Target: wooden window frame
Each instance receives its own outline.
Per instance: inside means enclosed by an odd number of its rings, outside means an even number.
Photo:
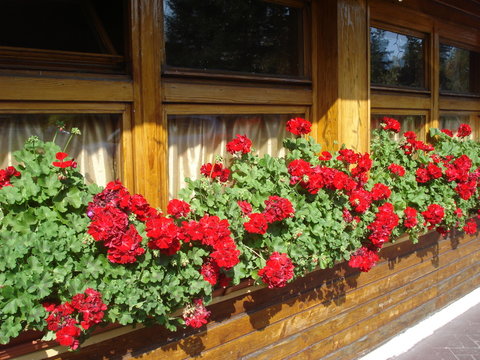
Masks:
[[[383,29],[407,34],[424,33],[427,38],[427,45],[426,60],[430,63],[427,69],[429,89],[426,93],[412,90],[394,89],[375,86],[370,86],[370,96],[371,114],[382,113],[404,111],[408,114],[420,114],[419,110],[429,114],[426,118],[425,131],[429,128],[439,128],[440,113],[450,112],[455,113],[473,113],[480,112],[480,95],[472,94],[460,94],[440,93],[439,82],[440,43],[458,47],[472,51],[480,52],[480,32],[479,28],[469,27],[458,20],[462,17],[457,13],[453,19],[445,20],[444,14],[424,13],[419,1],[413,0],[408,4],[399,4],[393,5],[381,0],[370,0],[370,26],[379,27]],[[478,137],[478,128],[475,133]]]
[[[431,39],[430,34],[410,28],[406,28],[396,25],[376,20],[371,20],[369,27],[369,31],[371,27],[372,27],[407,36],[412,36],[424,40],[423,44],[424,60],[423,64],[424,70],[424,76],[423,80],[424,84],[424,88],[417,88],[399,85],[397,86],[392,85],[370,84],[371,90],[386,90],[404,93],[412,93],[429,95],[431,92],[431,86],[430,55],[430,47]]]
[[[170,66],[166,64],[166,51],[163,52],[162,63],[162,76],[167,79],[169,78],[176,79],[191,79],[212,80],[238,82],[247,82],[279,84],[306,85],[311,85],[312,70],[311,57],[311,32],[310,32],[312,21],[310,16],[310,0],[262,0],[264,1],[286,6],[296,7],[302,10],[303,53],[301,57],[303,62],[302,66],[303,70],[303,74],[296,76],[279,75],[257,74],[251,74],[242,72],[223,70],[212,70],[208,69],[204,70]],[[164,35],[162,37],[161,47],[165,49]],[[162,34],[163,32],[163,5],[162,7]]]

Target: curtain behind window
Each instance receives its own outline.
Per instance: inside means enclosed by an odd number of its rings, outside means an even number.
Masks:
[[[56,121],[63,121],[67,130],[77,126],[83,135],[74,136],[66,152],[75,159],[78,164],[80,172],[85,176],[87,182],[102,185],[118,177],[117,164],[120,131],[119,126],[119,116],[107,114],[70,114],[66,115],[30,114],[0,114],[0,169],[15,163],[13,152],[22,148],[24,143],[29,137],[34,135],[45,141],[52,140],[56,130]],[[59,133],[55,142],[63,149],[68,139],[69,134]]]

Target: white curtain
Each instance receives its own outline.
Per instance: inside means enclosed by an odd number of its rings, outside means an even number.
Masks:
[[[69,130],[73,127],[78,127],[83,135],[73,137],[66,151],[78,164],[80,172],[84,175],[88,183],[96,183],[103,186],[109,181],[116,179],[119,175],[116,170],[118,157],[120,132],[119,125],[119,117],[115,115],[97,114],[70,114],[66,115],[26,114],[0,114],[0,169],[15,164],[13,152],[22,148],[23,144],[29,137],[34,135],[45,141],[52,140],[55,133],[57,121],[62,121],[66,124],[65,128]],[[68,134],[58,133],[56,142],[63,150],[68,138]]]
[[[183,116],[171,114],[168,118],[169,154],[169,198],[177,197],[178,192],[185,184],[184,179],[188,177],[196,180],[200,175],[200,167],[205,163],[214,162],[217,154],[228,160],[228,155],[225,148],[226,144],[234,138],[236,134],[245,135],[252,140],[252,147],[261,155],[267,153],[273,156],[284,156],[282,141],[287,134],[285,127],[287,121],[292,117],[304,115],[189,115]]]

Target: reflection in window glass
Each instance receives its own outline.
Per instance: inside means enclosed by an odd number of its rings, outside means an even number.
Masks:
[[[226,1],[208,0],[164,0],[164,5],[166,61],[168,65],[187,68],[236,71],[251,73],[299,76],[303,75],[303,50],[301,9],[259,0]]]
[[[471,115],[451,114],[440,114],[440,129],[449,129],[455,134],[461,124],[467,124],[474,128],[474,125],[471,120]],[[472,134],[467,138],[473,139],[474,135],[472,131]]]
[[[468,50],[444,44],[440,44],[440,90],[445,92],[460,93],[466,94],[471,93],[478,93],[479,91],[475,78],[478,78],[478,72],[480,56],[479,54]]]
[[[124,18],[125,10],[124,1],[116,0],[87,1],[71,0],[43,0],[39,1],[23,0],[1,0],[0,5],[0,46],[54,50],[94,53],[110,53],[114,54],[123,53],[124,49]]]
[[[424,40],[417,37],[401,34],[377,28],[371,27],[370,31],[371,61],[371,83],[374,85],[381,85],[400,86],[418,88],[425,88],[424,51]]]
[[[66,152],[75,159],[78,164],[80,172],[84,175],[88,183],[96,183],[103,186],[108,182],[118,178],[117,163],[119,148],[120,126],[119,115],[97,114],[57,114],[53,115],[43,114],[0,114],[0,169],[15,163],[13,152],[22,148],[24,143],[29,137],[34,135],[45,141],[52,140],[57,128],[56,124],[59,120],[66,124],[66,129],[73,127],[79,128],[82,134],[73,138]],[[56,143],[63,149],[70,135],[58,133]]]
[[[224,156],[228,155],[225,149],[226,144],[238,134],[248,136],[252,141],[252,147],[261,154],[267,153],[273,156],[284,156],[284,151],[282,141],[287,136],[285,125],[290,118],[298,116],[303,117],[302,113],[295,115],[181,115],[168,115],[169,154],[169,198],[174,198],[180,189],[185,186],[184,178],[188,177],[194,179],[200,178],[200,168],[204,163],[215,162],[217,155]]]
[[[399,121],[401,126],[401,130],[399,134],[395,134],[395,138],[398,142],[402,138],[402,134],[408,131],[412,131],[416,133],[418,139],[424,139],[425,137],[424,133],[423,126],[426,120],[424,115],[406,115],[384,114],[372,114],[371,129],[375,129],[380,128],[381,121],[384,116],[388,117],[393,118]]]

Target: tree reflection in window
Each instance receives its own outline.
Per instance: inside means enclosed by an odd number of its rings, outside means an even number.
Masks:
[[[166,63],[171,66],[198,69],[223,70],[262,74],[303,76],[303,68],[302,9],[258,0],[227,1],[219,0],[164,0]]]
[[[371,81],[372,85],[381,85],[420,88],[425,88],[424,51],[424,39],[408,35],[401,34],[373,27],[370,28],[371,57]]]
[[[459,93],[465,94],[472,93],[479,93],[478,77],[479,73],[479,65],[480,57],[478,53],[457,47],[444,44],[440,44],[440,90],[444,92]]]

